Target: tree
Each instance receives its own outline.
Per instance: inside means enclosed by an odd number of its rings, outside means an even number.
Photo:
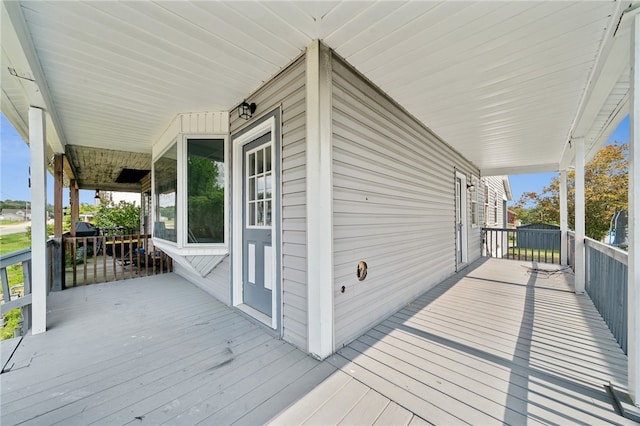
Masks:
[[[125,201],[121,201],[117,204],[111,201],[101,203],[94,219],[94,225],[100,228],[112,229],[117,228],[124,228],[131,232],[137,232],[140,228],[140,208],[135,205],[135,203],[129,203]]]
[[[593,160],[585,166],[585,234],[589,237],[600,241],[608,232],[612,215],[617,211],[626,210],[628,206],[628,144],[613,144],[604,147],[596,155]],[[559,204],[559,193],[560,181],[556,176],[548,187],[543,188],[542,193],[538,194],[534,192],[524,193],[514,208],[523,223],[543,222],[559,224],[560,219]],[[569,171],[567,180],[568,198],[569,227],[575,230],[575,171]]]

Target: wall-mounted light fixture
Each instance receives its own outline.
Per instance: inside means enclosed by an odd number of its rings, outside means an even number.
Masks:
[[[257,107],[255,103],[250,103],[252,104],[247,103],[245,99],[238,107],[238,113],[239,117],[248,120],[252,117],[254,112],[255,112]]]
[[[99,200],[101,199],[99,190],[97,188],[95,192],[94,200]]]
[[[470,193],[471,192],[475,191],[475,185],[471,184],[467,184],[467,189]]]

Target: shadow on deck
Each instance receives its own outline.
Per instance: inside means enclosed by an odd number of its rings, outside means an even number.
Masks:
[[[610,381],[626,384],[626,358],[586,296],[571,293],[572,276],[554,266],[533,268],[531,263],[491,260],[478,262],[434,288],[321,363],[272,336],[267,331],[174,274],[76,288],[49,296],[49,331],[42,335],[25,337],[8,364],[9,371],[2,374],[2,423],[75,424],[264,424],[406,424],[426,421],[433,424],[630,423],[617,415],[603,385]],[[3,365],[7,356],[3,345]]]

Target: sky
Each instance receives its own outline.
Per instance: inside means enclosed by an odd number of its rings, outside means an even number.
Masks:
[[[545,186],[549,186],[552,179],[558,175],[557,171],[548,173],[531,174],[517,175],[510,175],[509,180],[512,192],[513,199],[507,203],[510,206],[516,203],[524,192],[533,192],[540,193]],[[625,143],[629,143],[629,116],[626,116],[612,134],[605,145],[613,144],[614,142]]]
[[[28,185],[29,161],[29,148],[2,113],[0,115],[0,138],[1,142],[0,161],[1,170],[0,177],[0,200],[25,200],[30,201],[30,191]],[[524,192],[541,192],[544,187],[549,185],[551,181],[558,173],[546,173],[509,176],[513,196],[513,200],[508,205],[514,205]],[[629,117],[627,116],[613,133],[606,144],[610,144],[615,142],[628,143],[629,139]],[[93,204],[95,192],[90,190],[80,190],[80,203]],[[53,203],[53,177],[48,173],[47,180],[47,197],[49,203]],[[64,206],[69,204],[69,197],[68,188],[65,188],[63,194]]]
[[[29,173],[30,155],[28,146],[4,115],[0,113],[0,139],[1,143],[0,156],[0,200],[31,200],[29,185]],[[79,190],[80,203],[94,204],[95,190]],[[54,180],[52,175],[47,173],[47,202],[53,205],[54,195]],[[69,188],[63,188],[63,203],[66,207],[69,203]],[[127,197],[127,201],[133,201],[138,197],[134,196],[131,200]]]

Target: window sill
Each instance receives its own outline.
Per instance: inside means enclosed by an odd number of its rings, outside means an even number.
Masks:
[[[197,256],[202,255],[217,256],[230,254],[228,246],[218,245],[216,246],[212,245],[196,246],[180,247],[171,242],[157,238],[153,238],[153,244],[157,247],[171,256]]]

